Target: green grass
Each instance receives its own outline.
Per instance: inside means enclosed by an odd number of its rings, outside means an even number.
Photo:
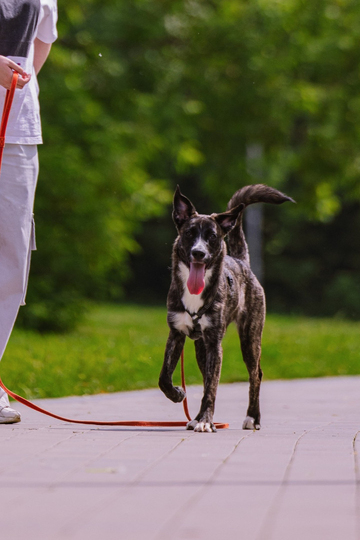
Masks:
[[[40,334],[15,328],[0,367],[1,376],[8,387],[26,397],[54,397],[156,387],[162,363],[167,334],[166,309],[134,306],[95,305],[90,307],[85,322],[75,331],[66,335]],[[268,315],[263,338],[262,366],[265,379],[313,377],[353,374],[360,374],[360,323],[336,320]],[[235,327],[231,325],[224,340],[224,358],[221,382],[247,381],[247,373],[241,358]],[[188,384],[200,383],[201,379],[194,355],[193,343],[187,339],[185,351],[186,379]],[[175,382],[179,383],[179,374],[177,370]]]

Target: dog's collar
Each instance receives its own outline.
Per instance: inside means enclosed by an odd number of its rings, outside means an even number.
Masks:
[[[185,308],[185,310],[190,316],[193,322],[193,326],[192,330],[189,331],[189,337],[194,340],[200,339],[202,336],[202,329],[199,321],[204,313],[203,308],[198,312],[194,313],[190,313],[190,311]]]
[[[185,308],[185,310],[190,316],[195,326],[198,324],[200,319],[204,313],[203,314],[201,309],[200,311],[195,313],[191,313],[188,309]]]

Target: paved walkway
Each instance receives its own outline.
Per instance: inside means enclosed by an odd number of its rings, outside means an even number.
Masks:
[[[262,386],[262,428],[260,432],[243,431],[240,426],[245,414],[248,384],[221,385],[218,395],[216,421],[230,422],[230,429],[213,434],[191,432],[180,429],[93,428],[61,423],[19,406],[24,418],[20,425],[0,426],[1,464],[1,537],[17,540],[100,540],[178,540],[182,539],[307,540],[360,540],[360,493],[359,489],[360,407],[360,377],[266,382]],[[183,420],[182,406],[172,404],[157,390],[37,401],[57,413],[84,419],[118,420],[122,419]],[[195,414],[201,395],[200,387],[188,388],[190,408]]]

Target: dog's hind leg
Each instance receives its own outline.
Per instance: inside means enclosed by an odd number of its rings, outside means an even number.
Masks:
[[[261,350],[261,340],[264,323],[264,317],[265,307],[264,297],[256,295],[255,301],[238,327],[240,337],[243,359],[246,365],[249,375],[249,403],[246,417],[243,423],[243,429],[260,429],[260,410],[259,397],[262,375],[262,371],[260,366]]]
[[[185,393],[183,389],[179,387],[174,387],[172,381],[172,377],[185,343],[186,336],[175,329],[171,329],[170,331],[165,350],[164,361],[160,375],[159,382],[159,387],[169,399],[176,403],[183,401],[185,397]]]

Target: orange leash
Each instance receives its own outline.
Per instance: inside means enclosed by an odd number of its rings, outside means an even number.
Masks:
[[[17,72],[13,72],[13,76],[11,85],[10,90],[7,90],[4,105],[1,123],[0,128],[0,170],[1,168],[2,160],[5,143],[5,135],[9,117],[10,111],[12,104],[19,74]]]
[[[116,421],[112,422],[100,421],[78,420],[71,419],[54,414],[36,405],[8,389],[0,378],[0,387],[10,396],[17,401],[30,408],[36,411],[56,419],[66,422],[80,424],[107,426],[159,427],[186,427],[187,422],[137,421]],[[1,169],[2,157],[5,144],[5,134],[11,107],[18,78],[18,73],[14,72],[10,90],[7,91],[4,106],[0,129],[0,171]],[[184,370],[184,353],[182,350],[181,357],[181,377],[183,390],[186,393]],[[188,409],[186,396],[183,401],[183,406],[185,414],[188,420],[191,421]],[[228,428],[229,424],[222,424],[218,423],[214,425],[219,429]]]
[[[119,426],[142,427],[186,427],[187,422],[181,421],[177,422],[171,421],[100,421],[78,420],[70,419],[50,412],[38,406],[8,389],[0,378],[0,387],[10,396],[17,401],[30,408],[36,411],[56,419],[66,422],[80,424],[107,426]],[[184,353],[182,350],[181,357],[181,376],[183,389],[186,394],[186,389],[184,371]],[[183,408],[188,421],[192,421],[188,409],[187,400],[186,396],[183,401]],[[215,427],[218,429],[227,429],[230,425],[226,423],[215,423]]]

